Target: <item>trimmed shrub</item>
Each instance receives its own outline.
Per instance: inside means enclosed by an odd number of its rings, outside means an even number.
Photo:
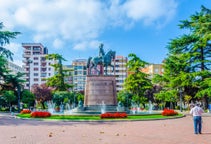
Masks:
[[[51,113],[50,112],[40,111],[36,111],[32,112],[30,116],[36,118],[41,118],[50,117],[51,115]]]

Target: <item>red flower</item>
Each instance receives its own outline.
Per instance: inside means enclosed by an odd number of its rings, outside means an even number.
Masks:
[[[172,109],[164,109],[162,113],[163,116],[169,116],[178,115],[178,112],[177,112]]]
[[[32,112],[28,109],[24,109],[19,113],[23,114],[27,114]]]
[[[100,115],[100,117],[101,119],[106,118],[126,118],[127,116],[127,114],[125,113],[121,113],[117,112],[115,113],[105,113]]]
[[[49,117],[51,116],[51,113],[50,112],[40,111],[36,111],[31,113],[31,117],[37,118],[36,117],[40,118]]]

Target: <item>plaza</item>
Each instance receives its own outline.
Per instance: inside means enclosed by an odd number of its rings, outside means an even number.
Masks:
[[[0,138],[0,143],[3,144],[121,144],[164,144],[209,144],[211,140],[211,115],[206,113],[203,116],[203,127],[201,135],[195,135],[193,132],[193,124],[192,117],[188,114],[182,118],[162,120],[144,121],[111,122],[82,122],[60,121],[49,121],[18,119],[13,116],[9,114],[4,114],[0,113],[0,129],[1,133]]]

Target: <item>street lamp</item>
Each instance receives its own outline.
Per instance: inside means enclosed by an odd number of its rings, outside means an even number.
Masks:
[[[30,65],[33,61],[29,59],[27,61],[27,65],[29,65],[29,92],[30,90]]]
[[[183,90],[180,86],[179,90],[180,98],[180,112],[182,112],[182,96]]]

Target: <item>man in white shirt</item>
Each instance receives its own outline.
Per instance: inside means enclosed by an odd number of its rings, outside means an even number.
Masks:
[[[198,103],[191,109],[190,114],[194,115],[193,116],[194,128],[194,133],[197,134],[201,134],[202,124],[202,117],[201,117],[203,112],[204,112],[202,108],[201,108],[199,103]]]

